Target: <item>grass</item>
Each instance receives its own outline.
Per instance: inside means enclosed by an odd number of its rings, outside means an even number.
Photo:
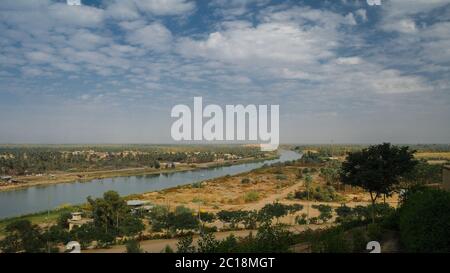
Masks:
[[[450,152],[418,152],[413,155],[418,159],[422,159],[435,160],[450,160]]]
[[[253,202],[258,201],[260,197],[258,192],[254,191],[249,191],[251,192],[247,192],[244,196],[244,201],[247,202]]]
[[[55,223],[60,215],[65,212],[71,212],[76,210],[80,207],[76,206],[67,206],[67,207],[51,210],[47,212],[40,212],[32,214],[21,216],[8,218],[0,220],[0,237],[5,236],[5,230],[6,226],[13,222],[20,220],[28,220],[34,224],[40,224]]]

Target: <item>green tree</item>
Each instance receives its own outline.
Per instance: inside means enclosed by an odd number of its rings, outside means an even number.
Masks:
[[[410,188],[411,186],[415,186],[428,184],[433,183],[442,183],[442,169],[441,165],[435,164],[430,164],[423,160],[419,160],[418,163],[410,172],[406,173],[403,179],[404,184],[406,184],[406,188]]]
[[[266,204],[260,211],[261,214],[265,214],[266,215],[270,218],[276,218],[277,220],[277,222],[280,217],[287,215],[289,211],[289,207],[278,202],[275,202],[271,204]]]
[[[230,223],[230,228],[235,228],[238,223],[242,220],[244,213],[241,211],[232,211],[222,210],[217,213],[217,216],[219,220],[225,223]]]
[[[332,210],[331,206],[321,204],[319,205],[313,205],[313,208],[317,209],[320,213],[319,217],[318,218],[324,223],[325,223],[332,218]]]
[[[129,216],[130,212],[129,208],[127,206],[125,201],[121,198],[117,192],[113,191],[109,191],[104,193],[103,198],[92,199],[91,196],[87,198],[89,204],[90,204],[93,216],[95,226],[104,229],[105,233],[112,232],[110,233],[119,232],[119,227],[123,220]]]
[[[215,238],[214,234],[209,232],[204,232],[206,233],[202,233],[197,243],[198,245],[198,252],[201,253],[216,253],[218,249],[219,243]]]
[[[125,245],[126,247],[126,253],[141,253],[143,252],[138,241],[136,240],[128,240]]]
[[[450,193],[445,191],[428,189],[423,191],[412,194],[400,208],[399,217],[399,225],[401,241],[408,252],[420,252],[424,253],[437,252],[441,252],[446,253],[450,252]]]
[[[133,215],[127,215],[129,216],[125,217],[121,224],[119,229],[120,233],[126,236],[131,236],[136,235],[142,232],[145,228],[145,227],[141,219]]]
[[[191,235],[186,235],[188,236],[181,237],[178,242],[177,245],[177,253],[194,253],[195,251],[195,247],[191,244],[193,244],[193,236]]]
[[[71,213],[69,212],[64,212],[60,214],[57,220],[57,225],[62,228],[66,229],[69,228],[68,219],[72,218],[71,217]]]
[[[167,226],[174,231],[180,230],[183,232],[184,230],[197,229],[199,226],[199,220],[198,218],[191,209],[182,206],[178,206],[175,210],[175,212],[171,212],[168,214],[167,221]]]
[[[254,229],[257,227],[258,217],[258,212],[255,210],[251,211],[244,211],[243,214],[242,220],[244,225],[246,229]]]
[[[350,220],[354,217],[355,214],[352,209],[344,204],[341,205],[341,206],[335,209],[337,216],[338,216],[336,220],[338,222],[346,222]]]
[[[7,235],[0,243],[0,248],[3,252],[8,253],[25,252],[29,253],[33,253],[46,252],[46,243],[41,231],[37,225],[33,225],[29,220],[18,220],[7,225],[5,229]]]
[[[158,206],[154,206],[149,215],[151,222],[153,231],[161,231],[161,229],[169,227],[168,226],[167,220],[168,218],[169,212],[169,208],[166,206],[162,206],[156,205]]]
[[[404,147],[392,146],[388,143],[382,143],[384,144],[371,146],[360,151],[349,153],[345,161],[342,165],[340,173],[340,178],[342,183],[353,186],[359,186],[369,192],[372,204],[372,222],[375,222],[375,203],[378,198],[383,195],[390,195],[395,188],[399,183],[402,176],[411,171],[417,163],[413,158],[414,151],[409,151],[408,147]]]

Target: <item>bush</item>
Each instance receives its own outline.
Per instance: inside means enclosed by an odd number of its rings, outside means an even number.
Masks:
[[[318,218],[323,222],[321,223],[325,223],[332,218],[332,210],[331,206],[321,204],[319,205],[313,205],[312,207],[316,209],[320,212],[320,214]]]
[[[336,222],[342,223],[343,222],[347,222],[353,220],[354,214],[352,208],[349,207],[344,204],[339,207],[335,209],[337,216]]]
[[[450,193],[439,190],[424,190],[426,191],[413,193],[405,202],[400,209],[399,216],[399,225],[401,241],[406,250],[412,252],[450,252]]]
[[[379,241],[382,239],[383,231],[383,230],[380,225],[375,223],[372,223],[367,226],[367,234],[370,240],[373,241]]]
[[[333,187],[329,186],[321,187],[323,186],[318,186],[316,187],[311,187],[309,190],[309,196],[310,200],[313,200],[321,202],[341,201],[342,197],[338,194],[337,193]],[[295,198],[303,200],[306,200],[308,196],[308,192],[306,191],[300,191],[295,193]]]
[[[259,193],[255,191],[251,191],[247,193],[244,196],[244,201],[247,202],[253,202],[259,200]]]
[[[312,252],[327,253],[346,253],[351,252],[352,248],[351,243],[347,240],[343,229],[339,228],[333,228],[318,232],[313,238],[311,246]]]
[[[142,253],[139,242],[136,240],[128,240],[126,243],[126,253]]]
[[[251,182],[249,178],[243,178],[241,181],[242,184],[249,184]]]
[[[306,225],[308,223],[307,218],[307,214],[303,213],[301,216],[297,216],[296,219],[297,223],[300,225]]]
[[[367,237],[365,232],[361,229],[357,228],[351,231],[352,244],[353,252],[358,253],[365,252],[367,243],[369,241]]]
[[[278,174],[277,176],[276,174],[276,179],[279,180],[287,180],[288,178],[286,175],[282,174]]]
[[[174,253],[174,250],[168,245],[166,245],[166,246],[162,252],[165,253]]]
[[[192,245],[193,243],[193,239],[192,235],[187,235],[189,236],[181,237],[179,240],[177,244],[177,253],[194,253],[196,250],[194,246]]]

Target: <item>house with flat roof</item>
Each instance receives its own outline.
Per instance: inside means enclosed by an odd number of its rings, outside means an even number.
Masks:
[[[129,200],[128,199],[127,204],[131,209],[131,210],[133,213],[142,212],[150,212],[153,208],[149,201],[137,200]]]
[[[69,225],[69,231],[70,231],[75,227],[80,227],[85,224],[89,223],[93,221],[92,219],[83,219],[82,217],[82,213],[80,212],[72,212],[71,215],[72,217],[69,219],[67,221]]]

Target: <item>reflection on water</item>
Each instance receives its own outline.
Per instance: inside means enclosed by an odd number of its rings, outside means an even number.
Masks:
[[[97,197],[101,196],[105,191],[112,190],[116,191],[121,195],[126,195],[163,189],[227,175],[232,175],[251,170],[260,167],[265,164],[269,164],[277,162],[298,159],[300,154],[290,151],[281,151],[279,159],[269,160],[263,162],[251,163],[190,171],[160,174],[142,175],[127,177],[122,177],[98,179],[87,182],[64,183],[45,186],[38,186],[22,189],[12,191],[0,192],[0,218],[4,218],[37,212],[55,208],[63,204],[79,204],[85,202],[88,196]]]

